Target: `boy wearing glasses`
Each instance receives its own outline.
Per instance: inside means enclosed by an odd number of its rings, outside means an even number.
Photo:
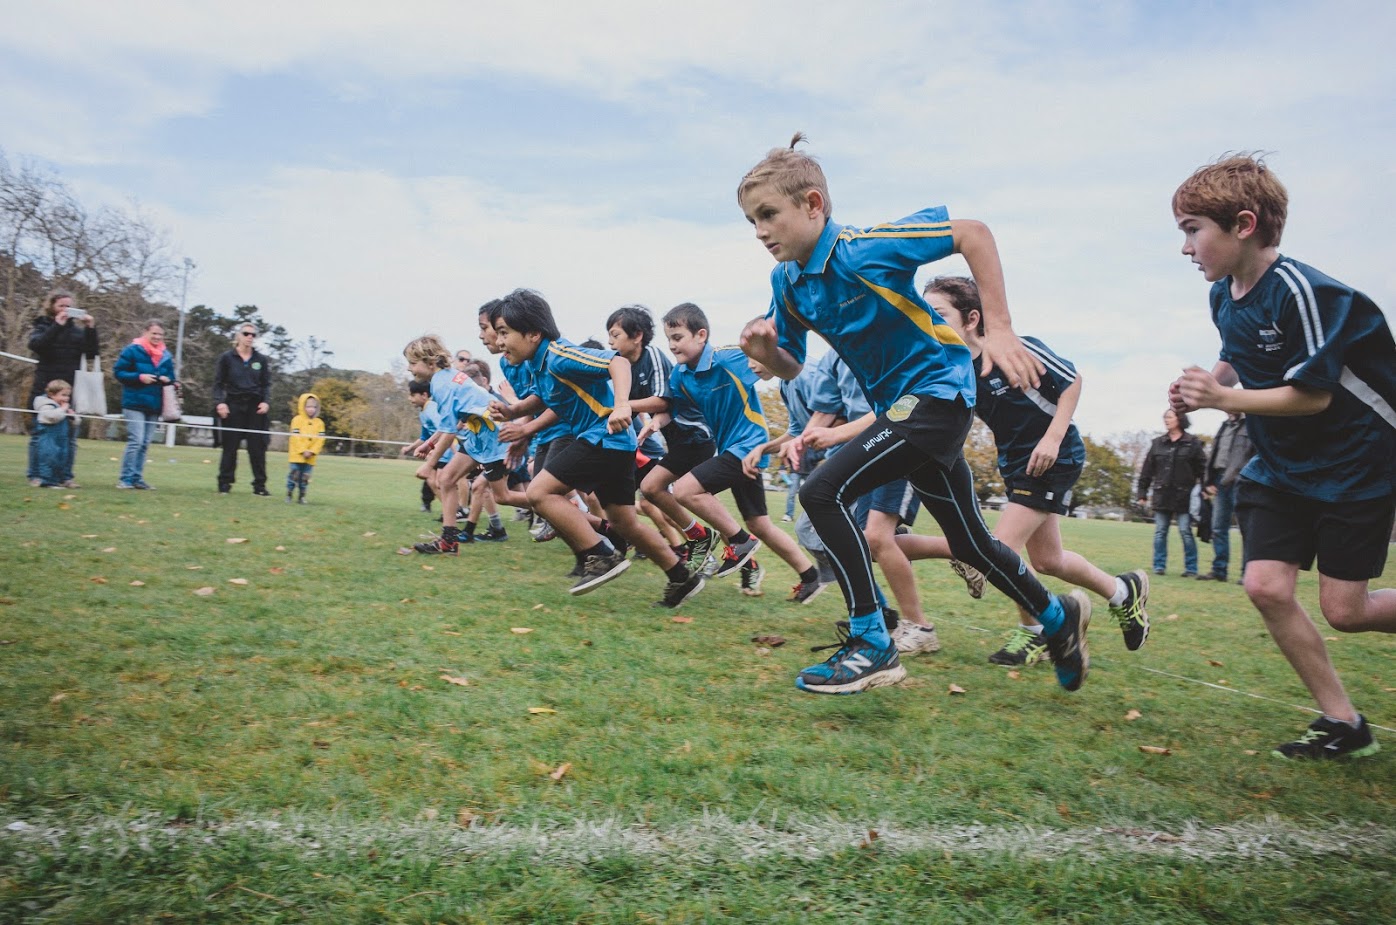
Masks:
[[[253,476],[253,494],[267,497],[266,451],[268,444],[270,387],[270,360],[254,348],[256,328],[249,324],[241,324],[235,334],[233,348],[218,358],[215,374],[213,395],[222,433],[222,453],[218,477],[219,493],[229,493],[235,481],[238,448],[245,437]]]

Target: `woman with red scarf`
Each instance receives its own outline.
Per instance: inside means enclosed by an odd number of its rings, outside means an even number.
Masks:
[[[154,487],[146,483],[143,474],[149,444],[160,415],[164,386],[173,383],[175,374],[172,356],[165,346],[163,323],[152,319],[146,325],[143,334],[122,350],[113,369],[114,376],[123,385],[122,412],[127,428],[128,438],[117,488],[150,490]]]

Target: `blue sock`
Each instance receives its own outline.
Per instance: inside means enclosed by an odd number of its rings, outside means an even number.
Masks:
[[[1060,600],[1057,595],[1052,595],[1048,606],[1041,614],[1037,615],[1037,619],[1042,625],[1046,634],[1051,635],[1055,634],[1062,626],[1065,616]]]
[[[860,636],[880,648],[885,648],[891,645],[891,640],[886,628],[881,611],[877,610],[869,614],[861,615],[855,615],[850,618],[850,634],[854,636]]]

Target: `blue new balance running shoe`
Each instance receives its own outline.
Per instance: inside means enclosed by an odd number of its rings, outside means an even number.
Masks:
[[[853,694],[875,687],[893,685],[905,679],[906,673],[900,663],[895,643],[880,649],[861,636],[848,636],[845,627],[838,626],[841,641],[830,646],[816,647],[815,651],[837,646],[837,651],[824,662],[805,669],[797,676],[796,687],[806,692],[825,694]]]
[[[1091,601],[1082,590],[1074,590],[1068,595],[1059,598],[1065,615],[1062,625],[1057,632],[1046,635],[1047,646],[1059,684],[1068,691],[1076,691],[1083,685],[1089,670],[1089,657],[1086,637],[1091,615]]]

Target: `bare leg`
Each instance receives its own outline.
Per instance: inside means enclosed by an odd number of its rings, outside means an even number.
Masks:
[[[884,574],[902,617],[912,624],[928,625],[921,605],[913,571],[909,560],[899,544],[896,529],[901,519],[894,514],[874,510],[868,512],[867,524],[864,533],[874,558]]]
[[[761,515],[746,520],[746,526],[749,532],[759,538],[770,550],[774,552],[799,575],[811,568],[813,564],[796,542],[787,534],[775,526],[768,515]]]
[[[696,478],[690,473],[685,475],[674,484],[674,493],[680,504],[714,529],[726,540],[741,531],[739,523],[728,511],[721,501],[703,488]]]
[[[601,537],[588,522],[587,516],[568,499],[571,489],[546,470],[532,480],[527,491],[527,498],[533,509],[546,519],[574,552],[579,553],[593,547],[601,542]]]
[[[626,540],[639,549],[657,566],[663,571],[667,571],[679,563],[678,557],[656,529],[640,520],[635,506],[627,504],[614,504],[605,506],[605,512],[611,524]]]

